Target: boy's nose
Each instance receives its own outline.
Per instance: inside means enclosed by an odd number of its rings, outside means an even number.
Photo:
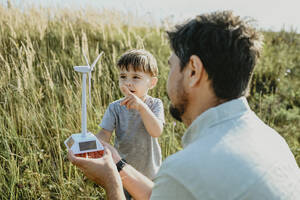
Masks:
[[[124,84],[128,87],[131,87],[133,85],[131,81],[128,81]]]

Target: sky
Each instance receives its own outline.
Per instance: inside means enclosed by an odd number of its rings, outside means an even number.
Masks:
[[[91,6],[100,10],[104,8],[109,9],[119,10],[123,12],[130,12],[141,17],[147,21],[151,21],[158,23],[163,19],[167,18],[173,22],[177,23],[181,22],[198,14],[221,10],[232,10],[237,15],[244,17],[250,17],[256,20],[257,27],[267,30],[279,31],[283,29],[287,31],[293,30],[300,33],[300,0],[222,0],[144,0],[11,0],[12,3],[21,7],[25,4],[31,4],[44,6],[61,7],[65,7],[75,9],[79,9],[83,7]],[[6,4],[7,0],[0,0],[0,3]]]

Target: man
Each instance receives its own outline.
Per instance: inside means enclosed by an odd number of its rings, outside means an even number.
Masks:
[[[172,103],[170,111],[174,117],[189,126],[182,139],[183,150],[176,153],[165,160],[153,182],[146,178],[129,165],[122,162],[118,153],[111,145],[105,144],[106,154],[100,159],[91,159],[77,158],[69,151],[69,160],[79,167],[90,178],[105,188],[109,199],[124,199],[122,189],[123,185],[135,199],[254,199],[300,199],[300,171],[292,154],[283,138],[275,131],[262,122],[249,107],[245,96],[253,70],[259,56],[263,38],[245,22],[230,12],[217,12],[206,15],[201,15],[183,25],[177,26],[175,30],[168,33],[173,52],[169,60],[170,70],[167,86],[167,91]],[[119,173],[114,163],[118,164]]]

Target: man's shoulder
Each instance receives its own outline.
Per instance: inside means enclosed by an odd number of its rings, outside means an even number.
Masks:
[[[202,185],[203,181],[204,182],[201,176],[199,176],[199,171],[202,171],[198,164],[198,160],[191,159],[189,152],[186,148],[166,158],[163,162],[155,179],[154,180],[155,184],[163,182],[167,185],[172,184],[179,186],[184,186],[184,191],[193,196],[198,196],[196,190],[204,192]],[[181,187],[180,191],[183,189]]]
[[[159,173],[158,175],[167,173],[170,176],[177,175],[181,175],[180,173],[178,174],[178,172],[183,171],[181,170],[187,169],[188,165],[192,163],[189,160],[189,158],[188,151],[184,150],[183,150],[176,152],[176,153],[169,156],[164,160],[161,167],[160,168]]]

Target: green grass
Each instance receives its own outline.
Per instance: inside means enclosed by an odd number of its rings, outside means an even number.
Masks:
[[[166,83],[168,71],[167,64],[167,59],[170,54],[170,49],[164,27],[144,25],[137,20],[131,24],[126,23],[132,16],[108,11],[97,13],[92,10],[88,12],[73,12],[66,10],[27,9],[25,13],[13,7],[9,9],[0,6],[0,160],[0,199],[102,199],[105,195],[104,191],[99,187],[85,178],[80,171],[68,162],[63,142],[69,135],[80,131],[81,81],[80,75],[73,70],[73,66],[85,63],[81,51],[87,51],[89,60],[93,60],[101,50],[105,52],[103,59],[97,65],[92,75],[92,105],[88,105],[88,130],[94,133],[99,132],[99,124],[106,108],[109,103],[121,97],[118,87],[116,64],[118,57],[128,49],[137,48],[146,48],[156,57],[160,72],[158,85],[150,94],[162,99],[166,110],[166,123],[163,135],[159,138],[164,158],[169,155],[181,149],[180,140],[185,128],[181,123],[175,125],[167,110],[169,102],[166,95]],[[288,143],[299,164],[300,164],[300,61],[300,36],[293,32],[282,32],[278,33],[264,32],[265,38],[265,45],[262,58],[258,64],[252,82],[251,95],[248,99],[251,107],[268,124],[281,133]]]

